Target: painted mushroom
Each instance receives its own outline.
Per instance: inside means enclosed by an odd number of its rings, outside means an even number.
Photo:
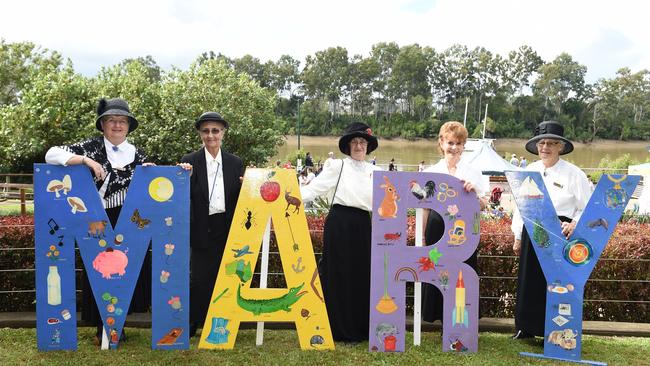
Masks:
[[[70,176],[66,174],[63,178],[62,182],[63,188],[63,192],[66,196],[69,191],[70,191],[72,186],[72,182]]]
[[[87,209],[82,199],[78,197],[69,197],[68,196],[67,201],[70,205],[72,209],[71,212],[76,215],[76,212],[87,212]]]
[[[49,182],[47,186],[47,191],[50,192],[54,192],[57,198],[61,197],[60,196],[59,191],[63,189],[64,189],[64,185],[61,181],[54,179]]]

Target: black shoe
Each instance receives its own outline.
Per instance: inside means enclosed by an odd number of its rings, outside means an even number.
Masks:
[[[522,330],[517,330],[517,332],[511,337],[513,340],[526,339],[530,338],[534,338],[534,336],[533,335]]]

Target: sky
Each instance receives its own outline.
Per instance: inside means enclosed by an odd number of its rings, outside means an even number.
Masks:
[[[457,43],[473,48],[479,46],[504,56],[522,45],[529,45],[548,63],[564,51],[588,68],[586,79],[591,83],[601,78],[613,78],[620,67],[628,67],[634,72],[650,68],[650,48],[648,18],[650,3],[636,0],[601,1],[563,0],[530,1],[470,0],[331,0],[325,1],[295,0],[249,1],[172,0],[54,1],[21,0],[3,2],[0,8],[0,37],[7,42],[28,41],[57,52],[72,60],[76,72],[92,77],[104,66],[111,66],[125,59],[151,55],[161,67],[167,70],[174,66],[185,70],[202,52],[211,51],[235,58],[250,54],[264,62],[288,54],[301,61],[302,68],[305,56],[330,47],[346,47],[351,58],[355,53],[367,57],[373,44],[393,41],[403,46],[415,43],[441,51]]]

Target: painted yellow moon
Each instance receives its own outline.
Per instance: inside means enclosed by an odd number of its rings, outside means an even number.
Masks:
[[[164,202],[170,199],[174,192],[174,188],[172,182],[168,179],[164,177],[157,177],[150,182],[148,189],[149,195],[156,201],[160,202]]]

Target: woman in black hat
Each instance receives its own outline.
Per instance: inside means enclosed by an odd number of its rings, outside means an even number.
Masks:
[[[576,223],[579,219],[591,195],[591,185],[585,173],[578,167],[559,157],[573,151],[573,144],[563,136],[565,130],[558,122],[550,121],[540,122],[535,131],[535,136],[526,143],[525,147],[528,152],[539,156],[541,159],[527,166],[526,171],[537,171],[541,174],[556,212],[561,222],[562,232],[568,239],[573,233]],[[547,283],[528,234],[523,225],[522,219],[517,209],[513,216],[511,228],[515,236],[513,247],[514,252],[519,255],[519,268],[518,277],[517,300],[515,311],[515,320],[516,334],[512,337],[516,339],[529,338],[535,336],[544,336]]]
[[[130,112],[127,102],[122,99],[116,98],[107,100],[102,98],[98,104],[97,110],[96,127],[103,135],[70,145],[52,147],[47,151],[45,159],[48,164],[65,165],[87,165],[92,172],[96,186],[101,197],[111,225],[115,227],[135,169],[136,165],[147,165],[144,152],[127,141],[127,135],[138,127],[138,121]],[[151,254],[147,252],[133,296],[129,311],[142,312],[148,311],[151,303]],[[93,296],[88,279],[84,272],[82,276],[83,280],[82,303],[82,319],[88,323],[97,325],[96,343],[100,341],[102,330],[102,320]]]
[[[368,339],[369,329],[370,266],[371,244],[371,221],[373,181],[373,172],[379,168],[365,161],[365,156],[378,148],[378,143],[369,126],[363,123],[356,122],[348,125],[339,141],[339,148],[342,153],[349,156],[343,159],[331,159],[329,164],[325,164],[322,172],[308,185],[301,188],[303,202],[313,201],[316,197],[330,194],[332,205],[324,225],[323,252],[319,265],[320,277],[333,336],[336,341],[351,342],[360,342]]]
[[[241,182],[244,172],[243,162],[240,158],[224,150],[222,146],[229,124],[218,112],[205,112],[193,123],[204,146],[197,151],[183,156],[180,165],[187,169],[192,167],[193,172],[190,179],[190,199],[191,205],[190,228],[190,247],[191,251],[190,266],[190,336],[194,336],[197,329],[204,324],[214,286],[216,280],[241,187]]]

